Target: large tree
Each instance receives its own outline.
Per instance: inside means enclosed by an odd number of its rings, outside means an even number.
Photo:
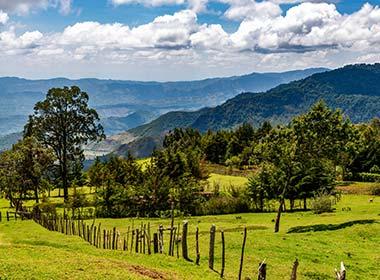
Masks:
[[[104,138],[103,128],[99,123],[99,118],[97,112],[88,106],[89,97],[87,93],[80,90],[80,88],[73,86],[74,87],[54,88],[50,89],[47,94],[45,100],[37,103],[34,108],[34,114],[30,116],[24,132],[25,136],[33,135],[42,143],[53,150],[57,159],[56,173],[64,192],[65,202],[68,198],[68,189],[72,180],[79,176],[84,160],[83,146],[92,141],[97,141]]]

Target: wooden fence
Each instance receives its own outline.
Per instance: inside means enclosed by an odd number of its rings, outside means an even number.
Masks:
[[[127,251],[140,254],[166,254],[173,257],[182,258],[187,261],[195,262],[189,258],[188,249],[188,221],[184,221],[182,225],[174,226],[174,220],[172,219],[171,226],[167,227],[161,225],[155,230],[152,229],[150,223],[145,224],[141,223],[138,227],[128,226],[126,233],[122,236],[115,226],[111,229],[102,228],[101,223],[96,224],[94,219],[92,223],[88,224],[83,220],[73,220],[67,216],[55,215],[51,215],[35,211],[31,215],[34,220],[46,229],[68,235],[76,235],[84,239],[85,241],[99,249]],[[208,265],[210,269],[216,272],[214,268],[215,252],[216,227],[213,224],[210,229],[210,238],[208,256]],[[244,264],[245,247],[247,236],[247,228],[244,227],[240,263],[237,278],[241,280]],[[221,268],[219,273],[222,279],[225,274],[225,266],[226,262],[225,253],[225,245],[224,230],[220,231],[222,245],[221,256]],[[257,272],[259,280],[265,280],[267,273],[267,263],[264,261],[259,264]],[[195,234],[196,265],[200,265],[199,234],[199,229],[197,226]],[[337,280],[346,280],[346,270],[342,261],[340,269],[335,271]],[[295,260],[294,264],[289,270],[290,280],[296,280],[299,261]],[[164,236],[168,237],[165,240]],[[166,240],[169,240],[167,245]]]

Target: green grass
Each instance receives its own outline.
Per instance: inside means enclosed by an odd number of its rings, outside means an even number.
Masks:
[[[268,264],[268,279],[285,279],[289,277],[293,260],[298,258],[300,262],[299,273],[299,279],[333,279],[334,268],[339,266],[340,262],[345,261],[350,279],[380,279],[378,245],[380,241],[380,198],[376,198],[374,202],[370,203],[369,196],[350,196],[344,196],[336,206],[337,210],[333,213],[318,215],[308,212],[285,213],[282,218],[281,230],[279,234],[273,234],[273,221],[275,213],[230,215],[197,217],[188,217],[190,226],[189,249],[194,260],[195,254],[195,244],[194,235],[196,224],[200,226],[201,260],[203,265],[207,263],[207,257],[209,237],[209,228],[213,224],[226,232],[226,255],[227,259],[226,272],[227,279],[235,279],[238,271],[243,229],[245,225],[249,228],[247,243],[244,275],[256,278],[256,270],[259,262],[266,259]],[[115,225],[123,235],[129,226],[149,221],[154,229],[160,224],[169,225],[169,221],[160,219],[103,219],[98,221],[105,227],[110,229]],[[303,226],[312,226],[303,233],[287,233],[291,228]],[[216,268],[220,268],[220,237],[218,233]],[[350,207],[352,211],[341,211],[345,207]],[[242,219],[237,219],[238,215]]]
[[[70,236],[48,231],[32,221],[12,222],[0,223],[0,279],[118,279],[153,279],[144,275],[160,276],[164,277],[159,279],[218,279],[215,273],[208,271],[206,267],[195,268],[193,264],[165,256],[152,256],[132,254],[127,252],[96,249],[86,243],[78,237]]]
[[[228,191],[231,187],[240,188],[244,188],[248,182],[248,178],[240,176],[234,176],[211,173],[207,181],[208,181],[208,187],[207,191],[213,191],[218,185],[221,191]]]
[[[217,225],[216,270],[220,270],[221,260],[221,250],[220,229],[225,230],[226,246],[226,279],[236,279],[239,267],[243,227],[248,226],[248,234],[243,275],[256,279],[258,263],[265,259],[268,264],[268,279],[287,279],[290,275],[292,264],[297,257],[299,261],[299,279],[304,280],[309,279],[313,280],[334,279],[334,268],[344,261],[350,279],[380,279],[380,255],[377,250],[380,243],[380,197],[376,197],[370,202],[373,196],[363,195],[343,195],[334,212],[315,216],[312,212],[302,212],[286,213],[282,216],[280,233],[273,234],[275,213],[256,213],[229,215],[177,218],[176,224],[184,219],[189,220],[189,250],[191,259],[195,259],[195,228],[199,224],[200,232],[201,266],[166,256],[149,256],[95,249],[76,237],[70,237],[48,231],[31,221],[0,223],[0,279],[137,279],[142,277],[133,266],[137,264],[150,273],[158,272],[166,279],[218,279],[217,273],[207,270],[209,231],[212,224]],[[169,226],[170,221],[166,219],[99,219],[95,223],[101,223],[103,228],[112,229],[115,225],[124,237],[129,226],[138,226],[142,223],[150,222],[152,230],[157,229],[159,225]],[[5,200],[0,200],[0,210],[5,211],[9,205]],[[349,206],[352,211],[344,211]],[[287,233],[291,231],[299,233]]]

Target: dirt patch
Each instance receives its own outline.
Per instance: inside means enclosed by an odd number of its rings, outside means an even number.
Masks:
[[[149,269],[139,266],[134,266],[136,265],[132,266],[131,266],[130,270],[133,272],[137,273],[143,276],[153,279],[169,279],[162,273],[158,272],[154,270]]]

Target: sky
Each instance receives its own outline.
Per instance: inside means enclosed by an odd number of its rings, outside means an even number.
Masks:
[[[152,0],[0,0],[0,76],[15,76],[35,79],[56,77],[83,78],[91,77],[107,79],[171,81],[237,75],[254,72],[276,72],[314,67],[336,68],[347,64],[380,62],[380,0],[367,1],[357,0]]]

